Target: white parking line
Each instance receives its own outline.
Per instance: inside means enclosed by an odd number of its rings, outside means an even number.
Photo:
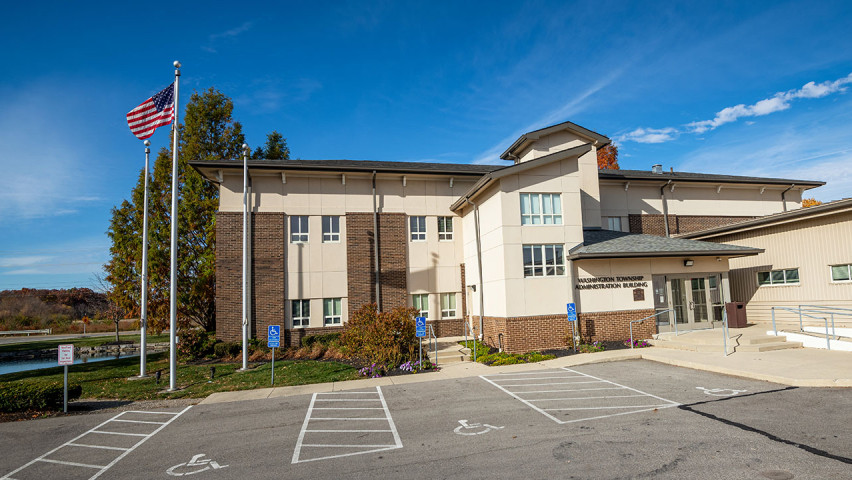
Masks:
[[[629,387],[568,368],[559,369],[571,375],[554,375],[556,371],[544,371],[487,375],[480,376],[485,380],[512,397],[559,424],[571,423],[655,410],[677,406],[678,403]],[[604,390],[626,390],[627,395],[607,394],[585,396],[582,392],[601,391]],[[584,385],[604,382],[610,385],[590,388],[571,388],[572,385]],[[555,386],[551,389],[527,390],[522,387],[546,387]],[[655,399],[661,402],[643,403],[640,398]],[[528,381],[552,379],[550,383],[532,383]],[[558,381],[566,378],[580,378],[580,381]],[[561,392],[567,395],[556,397],[547,395]],[[604,411],[611,411],[605,415],[589,414]],[[627,406],[621,399],[633,399]],[[557,417],[555,412],[562,412],[564,418]]]
[[[291,464],[351,456],[402,448],[402,443],[394,423],[380,387],[376,387],[374,392],[340,392],[318,393],[313,394],[307,413],[297,440]],[[367,401],[380,402],[381,407],[317,407],[317,402],[342,402],[345,401]],[[352,421],[379,421],[388,423],[377,428],[345,428],[346,422]],[[311,456],[308,451],[315,448],[322,449],[334,448],[341,449],[356,449],[357,451],[328,455]],[[352,417],[314,417],[316,411],[327,411],[352,412]],[[351,441],[353,433],[369,435],[359,435],[358,439],[369,436],[374,442],[359,444],[336,440],[342,437]],[[312,429],[308,427],[312,421],[341,422],[339,426],[333,424],[328,428]],[[356,411],[383,410],[385,415],[381,417],[359,417]],[[360,395],[373,394],[375,398],[346,399],[338,397],[349,394]],[[305,437],[311,434],[313,440],[319,433],[319,440],[328,440],[306,442]],[[388,443],[375,443],[376,440],[388,439]],[[338,395],[334,398],[322,398],[326,395]],[[330,439],[327,434],[338,434]]]
[[[119,461],[175,420],[192,407],[188,406],[180,412],[156,412],[128,411],[122,412],[63,444],[55,448],[0,478],[0,480],[15,480],[11,476],[39,462],[56,464],[74,467],[95,469],[100,470],[88,479],[93,480],[100,476]],[[119,417],[131,413],[148,413],[173,416],[169,420],[163,423],[157,422],[143,422],[147,423],[157,423],[161,425],[149,434],[141,434],[103,431],[97,430],[111,422],[120,422]],[[119,456],[106,465],[95,465],[45,458],[65,447],[80,447],[123,451]],[[131,447],[125,448],[92,445],[76,442],[90,433],[144,437]]]

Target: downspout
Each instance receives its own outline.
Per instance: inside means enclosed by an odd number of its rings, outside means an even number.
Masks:
[[[795,187],[795,184],[791,184],[791,186],[783,191],[781,195],[781,196],[783,211],[786,212],[787,210],[785,195],[786,193]]]
[[[484,339],[483,328],[484,306],[484,291],[482,265],[481,240],[480,237],[480,226],[478,205],[470,201],[468,197],[464,200],[469,204],[473,206],[474,210],[475,232],[476,240],[477,256],[479,283],[479,304],[480,302],[479,311],[479,329],[480,341]]]
[[[669,225],[668,220],[668,214],[667,201],[664,192],[665,187],[672,183],[670,179],[668,182],[660,187],[660,192],[662,203],[664,219],[665,235],[666,237],[670,237]]]
[[[374,252],[375,264],[374,271],[376,298],[376,302],[378,311],[382,312],[381,304],[379,256],[379,237],[377,215],[376,178],[376,171],[372,171],[372,189],[373,211]]]

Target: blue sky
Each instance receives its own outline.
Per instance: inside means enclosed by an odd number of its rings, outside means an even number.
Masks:
[[[235,118],[242,122],[249,144],[256,147],[272,129],[283,133],[297,158],[498,163],[497,156],[523,132],[568,120],[613,138],[619,146],[621,168],[647,169],[656,162],[676,170],[825,180],[829,185],[810,192],[822,202],[852,196],[852,49],[851,2],[547,2],[494,1],[482,2],[207,2],[128,4],[124,2],[14,2],[4,8],[7,21],[0,33],[4,48],[0,55],[0,288],[96,286],[94,278],[108,258],[110,209],[127,197],[144,162],[143,146],[127,129],[125,113],[173,81],[172,60],[182,61],[181,109],[191,91],[215,87],[235,101]],[[166,127],[150,138],[155,152],[169,141]]]

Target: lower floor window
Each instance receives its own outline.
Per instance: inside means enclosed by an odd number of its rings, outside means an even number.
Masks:
[[[420,311],[420,316],[424,317],[428,317],[428,294],[412,294],[412,302],[413,308]]]
[[[565,263],[563,249],[563,245],[523,245],[524,277],[555,276],[560,276],[565,274]]]
[[[844,265],[837,265],[831,266],[832,281],[837,282],[848,282],[852,281],[852,264],[848,264]]]
[[[799,284],[799,275],[798,268],[793,269],[789,269],[766,271],[757,273],[758,283],[760,286],[767,285],[772,285]]]
[[[456,316],[456,293],[445,293],[441,295],[441,318],[451,318]]]
[[[310,320],[310,300],[292,300],[291,305],[292,325],[294,328],[305,327],[309,326]]]
[[[323,311],[324,325],[337,325],[341,324],[341,298],[327,298],[323,300]]]

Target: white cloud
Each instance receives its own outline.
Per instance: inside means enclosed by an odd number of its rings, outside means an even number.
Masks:
[[[200,46],[202,49],[210,53],[218,53],[214,45],[214,44],[221,39],[230,39],[239,36],[239,35],[248,31],[255,25],[252,21],[247,21],[236,27],[218,33],[210,34],[208,37],[208,44]]]
[[[826,81],[818,84],[812,81],[807,83],[799,89],[776,93],[771,97],[760,100],[751,105],[740,104],[725,108],[716,113],[713,119],[697,121],[686,124],[684,132],[700,134],[717,128],[723,125],[734,122],[741,118],[764,116],[791,108],[791,102],[796,99],[810,99],[824,97],[837,92],[845,92],[847,84],[852,83],[852,72],[848,75],[833,81]],[[640,143],[659,143],[674,140],[681,131],[673,126],[658,129],[646,128],[639,128],[619,138],[623,141],[634,141]]]
[[[0,258],[0,268],[13,268],[30,266],[50,260],[55,257],[47,256],[18,256],[20,257]]]

